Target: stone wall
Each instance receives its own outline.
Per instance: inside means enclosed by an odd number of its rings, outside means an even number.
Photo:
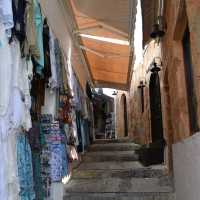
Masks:
[[[159,46],[154,40],[147,44],[144,50],[143,63],[133,66],[133,72],[130,90],[126,93],[128,108],[128,114],[129,136],[139,143],[146,144],[151,142],[151,117],[150,110],[149,87],[150,73],[148,69],[154,57],[160,57],[162,61],[161,71],[159,72],[161,92],[162,114],[164,135],[167,145],[166,144],[165,162],[170,172],[172,172],[173,165],[172,158],[172,145],[192,136],[195,132],[191,130],[189,113],[185,66],[183,54],[183,46],[182,42],[187,23],[188,23],[190,34],[190,41],[192,58],[194,86],[194,95],[196,98],[196,106],[198,127],[200,124],[200,66],[200,5],[200,1],[192,0],[185,0],[185,6],[184,4],[184,0],[167,0],[165,3],[165,9],[164,13],[166,24],[166,34],[160,41]],[[144,93],[144,112],[141,112],[141,102],[140,91],[138,88],[141,80],[145,84]],[[122,115],[118,117],[119,122],[117,128],[122,133]],[[116,101],[118,102],[116,108],[118,109],[121,96],[123,92],[119,92]],[[188,97],[190,99],[195,97]]]
[[[133,73],[130,88],[128,92],[122,91],[118,91],[116,99],[116,127],[117,133],[119,137],[124,137],[124,119],[123,110],[122,95],[125,94],[127,101],[128,129],[129,137],[133,139],[136,143],[146,144],[151,141],[150,128],[150,116],[149,93],[149,81],[151,73],[149,69],[154,57],[160,56],[160,46],[157,42],[152,41],[146,48],[144,52],[144,58],[143,63],[138,64],[133,67]],[[144,87],[144,110],[142,110],[142,106],[141,91],[140,86],[142,80]]]

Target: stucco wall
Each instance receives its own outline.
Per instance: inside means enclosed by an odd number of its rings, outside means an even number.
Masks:
[[[90,74],[88,73],[87,68],[85,65],[84,58],[83,60],[80,53],[80,49],[77,48],[77,44],[75,44],[74,40],[73,42],[72,33],[74,27],[67,9],[61,0],[40,0],[42,11],[47,18],[48,19],[48,23],[57,38],[58,38],[66,59],[69,65],[72,65],[73,69],[75,72],[83,89],[85,89],[86,82],[91,80]]]
[[[196,200],[200,199],[200,192],[199,188],[200,184],[200,175],[199,171],[200,167],[200,133],[197,133],[191,137],[184,140],[183,141],[173,145],[173,157],[174,167],[175,185],[177,200]]]

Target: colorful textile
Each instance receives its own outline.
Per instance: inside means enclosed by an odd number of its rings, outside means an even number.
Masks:
[[[66,177],[68,172],[67,159],[67,155],[66,148],[64,144],[51,144],[51,162],[50,160],[51,168],[51,178],[52,182],[61,182],[62,179],[65,175]]]
[[[37,48],[39,51],[39,58],[36,58],[35,60],[37,64],[36,68],[36,72],[40,75],[44,74],[43,73],[44,65],[44,57],[43,40],[43,21],[42,17],[41,10],[38,0],[34,0],[34,19],[36,31],[36,38]]]
[[[44,198],[44,193],[42,183],[41,171],[41,167],[40,162],[41,162],[40,157],[40,153],[36,152],[33,152],[32,157],[33,168],[34,188],[36,196],[36,200],[43,200]]]
[[[56,68],[58,77],[59,77],[57,81],[58,81],[58,84],[59,88],[63,89],[64,85],[63,87],[63,82],[62,78],[63,80],[62,69],[62,65],[65,63],[63,63],[64,61],[62,56],[62,52],[60,47],[58,39],[55,39],[54,44],[55,57],[56,61]]]
[[[62,180],[62,150],[60,145],[51,145],[51,158],[50,162],[51,166],[51,178],[52,182],[58,182]]]
[[[32,127],[29,131],[28,135],[30,144],[32,151],[36,152],[40,152],[41,151],[40,136],[40,124],[36,122],[33,122],[33,126]]]
[[[47,142],[48,141],[48,137],[50,133],[51,127],[51,123],[53,119],[52,120],[52,115],[42,115],[40,119],[41,125],[41,134],[40,141],[42,146],[42,150],[40,158],[41,160],[41,171],[42,185],[42,189],[44,193],[44,197],[47,198],[51,197],[50,196],[51,183],[50,170],[50,163],[51,153],[50,148]]]
[[[40,156],[41,160],[41,169],[42,185],[42,189],[44,192],[45,199],[46,198],[50,197],[51,178],[50,177],[50,159],[51,155],[50,148],[49,149],[48,145],[45,145],[42,150],[41,157]]]
[[[25,135],[23,134],[19,134],[17,137],[17,158],[18,172],[20,187],[20,193],[19,193],[21,200],[35,200],[35,195],[33,181],[33,175],[32,160],[31,149],[27,139]]]
[[[55,43],[55,38],[53,34],[52,30],[50,30],[50,38],[49,42],[50,54],[51,72],[52,74],[50,78],[49,79],[49,85],[51,89],[55,89],[58,88],[58,76],[56,68],[57,68],[56,62],[55,51],[54,45]]]

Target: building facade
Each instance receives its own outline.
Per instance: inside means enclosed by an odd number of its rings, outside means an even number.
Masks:
[[[142,1],[143,23],[143,41],[144,45],[143,62],[137,66],[133,66],[133,74],[130,89],[127,93],[119,92],[116,101],[119,102],[125,93],[127,99],[128,135],[140,144],[151,144],[155,137],[163,137],[165,143],[164,162],[167,167],[169,173],[174,175],[177,194],[177,199],[198,199],[197,194],[197,189],[195,185],[199,185],[199,177],[197,169],[199,168],[198,153],[200,137],[199,133],[200,117],[199,72],[200,74],[199,65],[200,43],[199,39],[200,33],[199,23],[200,17],[200,1],[188,0],[183,1],[175,0],[164,1],[163,13],[165,36],[152,40],[150,37],[150,31],[145,24],[151,17],[150,13],[143,14],[147,8],[147,3],[151,7],[150,2]],[[117,129],[119,135],[123,133],[123,124],[119,121]],[[117,103],[117,110],[119,110],[118,118],[123,118],[122,112],[120,112],[122,105]],[[152,72],[154,60],[160,71]]]

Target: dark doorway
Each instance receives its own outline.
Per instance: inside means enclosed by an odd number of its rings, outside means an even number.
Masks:
[[[196,95],[194,91],[194,87],[193,72],[192,60],[191,53],[190,38],[190,34],[188,25],[187,25],[183,38],[182,42],[183,50],[183,54],[185,67],[185,71],[187,90],[187,97],[189,113],[190,125],[191,132],[194,133],[198,131],[199,129],[197,121],[197,115],[196,110],[197,112],[197,108],[196,103],[197,105]]]
[[[150,81],[149,89],[150,97],[150,102],[151,122],[151,127],[152,143],[142,146],[140,150],[138,151],[139,155],[139,159],[143,165],[147,166],[155,164],[160,164],[164,162],[164,156],[165,142],[163,134],[162,110],[161,105],[161,100],[160,85],[159,76],[158,72],[154,72],[151,74]]]
[[[160,141],[164,141],[163,134],[163,130],[162,113],[161,102],[160,83],[159,76],[157,72],[155,72],[151,74],[150,81],[150,102],[151,120],[151,127],[152,143],[154,143]]]
[[[123,111],[124,117],[124,136],[127,137],[128,135],[128,126],[127,111],[127,102],[125,94],[123,94],[122,96],[123,108],[124,113]]]

